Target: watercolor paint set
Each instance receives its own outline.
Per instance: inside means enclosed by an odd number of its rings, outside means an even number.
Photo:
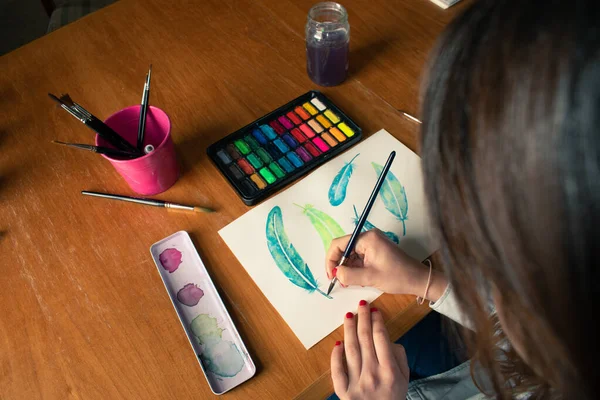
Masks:
[[[208,155],[247,205],[254,205],[325,162],[341,153],[361,139],[362,131],[354,122],[325,96],[317,91],[310,91],[211,145],[207,150]]]
[[[150,251],[172,303],[213,393],[220,395],[243,383],[256,374],[256,368],[237,330],[187,232],[180,231],[152,245]]]

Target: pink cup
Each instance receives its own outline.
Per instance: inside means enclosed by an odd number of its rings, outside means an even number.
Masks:
[[[165,191],[177,181],[179,173],[174,147],[170,133],[171,125],[167,114],[158,108],[149,105],[145,128],[144,146],[150,144],[154,146],[155,150],[143,156],[133,159],[124,159],[114,158],[103,155],[126,181],[132,190],[143,195],[154,195]],[[106,119],[105,123],[132,144],[136,145],[140,110],[140,105],[128,107],[113,114]],[[95,141],[97,146],[115,147],[96,135]]]

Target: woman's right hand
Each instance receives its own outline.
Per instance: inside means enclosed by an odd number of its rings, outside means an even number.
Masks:
[[[422,296],[426,286],[429,272],[428,267],[405,253],[385,236],[381,231],[375,229],[360,234],[355,246],[353,255],[347,260],[343,266],[337,266],[348,243],[351,235],[344,236],[333,240],[326,256],[326,268],[328,276],[331,280],[335,276],[344,286],[355,285],[374,287],[386,293],[401,294],[410,294]],[[446,288],[447,282],[444,276],[439,272],[433,271],[432,281],[427,298],[431,301],[436,301]]]

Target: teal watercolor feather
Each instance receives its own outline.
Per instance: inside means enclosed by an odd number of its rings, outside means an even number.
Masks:
[[[354,168],[353,161],[361,153],[358,153],[348,162],[343,166],[334,178],[328,193],[329,201],[332,206],[338,206],[344,201],[346,197],[347,187]]]
[[[407,220],[408,208],[408,202],[405,189],[400,183],[399,181],[391,171],[388,172],[380,191],[379,196],[382,200],[387,210],[393,214],[396,218],[402,222],[403,226],[403,236],[406,235],[406,228],[405,221]],[[378,175],[380,175],[384,167],[376,163],[372,162],[372,165]]]
[[[279,206],[275,206],[270,212],[267,218],[266,227],[266,238],[269,251],[276,265],[291,283],[310,292],[316,291],[330,299],[332,298],[318,288],[318,284],[310,269],[289,240],[285,232],[283,222],[282,213]]]
[[[393,232],[389,231],[382,231],[390,240],[397,244],[399,244],[399,239],[397,235]],[[361,232],[365,232],[374,229],[378,229],[374,225],[367,220],[364,224]],[[360,218],[355,206],[353,205],[354,212],[355,214],[355,219],[354,217],[353,222],[356,226],[358,223],[359,218]]]
[[[304,214],[309,218],[312,224],[317,231],[321,239],[326,252],[327,252],[332,240],[345,235],[345,233],[341,227],[332,217],[308,204],[303,207],[297,204],[294,204],[302,209]]]

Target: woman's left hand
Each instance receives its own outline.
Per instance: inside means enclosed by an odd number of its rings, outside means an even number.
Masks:
[[[401,345],[396,345],[391,343],[380,312],[375,308],[370,308],[367,302],[363,300],[359,303],[359,310],[356,316],[352,313],[347,313],[344,323],[344,329],[345,343],[338,342],[334,348],[331,357],[331,373],[335,392],[341,400],[352,399],[405,399],[409,380],[409,370],[405,351]]]

